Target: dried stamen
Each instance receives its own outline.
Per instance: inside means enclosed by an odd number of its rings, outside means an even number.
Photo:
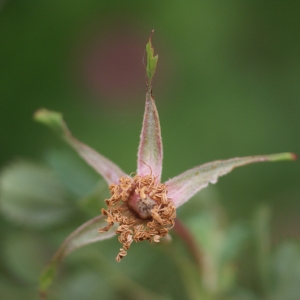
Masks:
[[[122,258],[127,255],[127,251],[133,241],[138,242],[146,240],[150,242],[159,242],[161,237],[167,236],[168,232],[174,225],[174,220],[176,216],[176,209],[172,200],[167,197],[167,189],[166,184],[156,183],[156,179],[152,174],[143,177],[138,175],[132,177],[121,177],[118,184],[113,184],[109,187],[111,194],[111,198],[107,199],[106,202],[108,207],[107,210],[102,209],[102,214],[107,217],[106,221],[108,225],[98,231],[101,233],[107,231],[116,223],[120,223],[115,233],[119,235],[119,240],[123,247],[115,259],[120,262]]]

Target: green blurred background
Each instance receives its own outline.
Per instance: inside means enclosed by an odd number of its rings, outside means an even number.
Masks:
[[[300,153],[299,129],[300,95],[300,3],[296,1],[279,1],[270,3],[266,1],[158,1],[32,0],[3,0],[0,7],[0,137],[0,167],[6,169],[16,160],[25,159],[42,163],[49,162],[49,149],[64,149],[62,143],[47,130],[32,120],[33,111],[42,107],[62,112],[74,135],[118,164],[128,173],[135,171],[137,150],[143,114],[145,91],[144,50],[151,30],[155,29],[153,44],[159,58],[154,87],[154,94],[161,121],[164,149],[163,181],[187,169],[209,161],[247,155],[276,153],[289,151]],[[272,164],[259,164],[240,169],[221,179],[216,188],[230,220],[248,220],[260,203],[268,203],[273,211],[273,236],[276,240],[286,236],[299,238],[300,220],[300,208],[299,163],[280,162]],[[2,283],[8,296],[2,299],[34,299],[32,286],[41,267],[50,257],[54,247],[34,265],[23,266],[21,271],[4,262],[17,259],[6,254],[15,247],[20,248],[48,235],[56,236],[57,229],[40,232],[32,238],[32,230],[14,225],[2,215],[0,237],[4,244],[2,248]],[[58,232],[57,246],[76,224],[84,221],[83,216],[72,219],[73,225]],[[81,280],[101,285],[103,280],[91,273]],[[106,248],[117,250],[117,242],[108,242]],[[91,184],[97,181],[96,174],[90,172]],[[75,296],[56,297],[60,299],[77,299]],[[13,286],[16,281],[21,290],[6,287]],[[118,299],[109,294],[102,299]],[[16,255],[21,262],[22,253]],[[96,299],[83,296],[79,299]],[[30,268],[33,274],[26,274]]]

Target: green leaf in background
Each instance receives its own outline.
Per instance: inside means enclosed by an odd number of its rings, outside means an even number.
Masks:
[[[107,254],[105,250],[108,250],[107,245],[102,244],[94,247],[88,247],[81,251],[76,252],[68,260],[68,265],[72,272],[68,272],[67,276],[61,276],[55,285],[55,294],[60,295],[62,299],[82,300],[83,299],[105,299],[109,300],[113,299],[148,300],[170,300],[175,298],[167,297],[165,292],[161,293],[165,296],[160,296],[160,292],[146,284],[141,284],[143,277],[148,278],[152,277],[150,272],[157,269],[156,265],[159,261],[159,256],[153,257],[152,263],[147,267],[147,276],[144,271],[146,266],[142,260],[140,264],[132,263],[126,266],[120,268],[114,261],[107,259]],[[166,277],[162,277],[163,283],[168,285],[168,281],[164,281]],[[80,263],[86,267],[76,267]],[[162,274],[157,274],[157,277],[162,276]],[[133,280],[137,278],[138,276],[139,280]],[[165,287],[162,291],[166,291]],[[147,261],[147,256],[145,260]]]
[[[5,238],[1,242],[1,249],[2,255],[6,258],[4,262],[5,268],[16,278],[21,281],[26,285],[36,285],[38,276],[45,264],[45,259],[49,250],[50,242],[48,244],[44,234],[30,233],[22,228],[18,230],[10,230],[5,233]],[[9,299],[5,297],[1,298],[0,299]]]
[[[78,207],[91,217],[95,216],[95,213],[99,213],[104,206],[105,206],[105,201],[103,200],[109,198],[108,193],[107,184],[103,181],[99,181],[98,185],[88,194],[85,196],[79,199],[78,203]]]
[[[277,248],[271,260],[271,264],[270,273],[272,282],[272,286],[269,292],[268,299],[277,300],[295,300],[299,299],[300,291],[300,247],[299,242],[285,242]]]
[[[8,279],[7,276],[2,276],[1,274],[0,279],[0,299],[18,300],[22,299],[38,300],[38,297],[35,289],[34,288],[22,285],[23,286],[17,285],[16,286],[16,282],[13,282]]]
[[[267,295],[270,288],[270,264],[271,242],[270,228],[271,216],[271,212],[269,207],[265,205],[261,205],[255,213],[253,223],[255,244],[256,248],[256,252],[258,268],[260,282],[263,294]]]
[[[70,149],[62,150],[52,149],[46,153],[45,158],[46,162],[55,173],[57,177],[63,184],[67,188],[70,193],[76,197],[76,200],[81,197],[85,197],[94,191],[95,187],[99,184],[99,181],[104,184],[104,180],[99,179],[99,175],[95,172],[75,153]],[[105,183],[106,190],[108,191],[107,184]]]
[[[79,248],[89,244],[108,239],[116,235],[113,230],[100,234],[98,229],[105,227],[107,224],[103,216],[101,215],[88,221],[82,225],[74,231],[67,237],[53,257],[49,264],[46,267],[41,275],[40,280],[39,288],[41,297],[45,299],[46,292],[49,287],[53,281],[57,271],[58,264],[69,254],[73,251]]]
[[[77,300],[90,299],[88,300],[97,299],[106,300],[115,299],[119,299],[121,298],[117,291],[116,292],[115,285],[108,284],[106,276],[101,276],[103,271],[104,270],[95,270],[91,265],[91,269],[84,269],[74,270],[68,273],[66,277],[61,278],[59,282],[55,287],[55,294],[60,295],[59,299],[61,300],[68,299]],[[83,264],[87,264],[86,260]],[[95,262],[98,262],[97,258]],[[53,299],[50,296],[49,299]]]
[[[19,161],[9,166],[0,173],[0,205],[1,213],[7,218],[17,223],[35,228],[46,228],[61,223],[66,222],[74,210],[68,201],[65,190],[49,168],[32,163],[23,161]]]
[[[299,242],[285,242],[277,247],[273,254],[271,247],[270,224],[270,215],[271,217],[270,209],[266,206],[261,206],[256,212],[254,220],[254,231],[256,240],[259,276],[260,282],[262,286],[263,295],[264,299],[281,300],[295,300],[299,298],[300,292],[300,247]]]
[[[209,296],[214,297],[231,292],[236,282],[236,268],[234,268],[235,260],[237,256],[240,252],[243,244],[247,236],[247,230],[243,224],[233,224],[229,227],[226,223],[226,216],[219,205],[216,203],[208,203],[206,209],[194,215],[187,220],[187,224],[191,231],[195,239],[202,254],[202,278],[199,276],[199,284],[203,283],[203,289]]]

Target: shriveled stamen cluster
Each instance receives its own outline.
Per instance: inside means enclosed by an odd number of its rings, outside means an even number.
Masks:
[[[133,177],[121,177],[118,184],[114,184],[110,185],[111,198],[106,200],[107,210],[102,209],[102,214],[107,217],[106,221],[108,225],[98,231],[101,233],[108,231],[115,223],[120,223],[115,233],[120,235],[118,238],[123,247],[120,251],[116,258],[118,262],[127,255],[127,251],[133,241],[140,242],[145,240],[159,242],[161,238],[167,235],[169,230],[174,226],[174,220],[176,216],[176,208],[172,200],[167,198],[167,189],[166,184],[156,183],[156,179],[153,175],[141,176],[137,175]]]

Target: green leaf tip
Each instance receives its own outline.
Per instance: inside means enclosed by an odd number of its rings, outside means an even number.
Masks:
[[[58,112],[53,111],[43,108],[41,108],[34,113],[34,120],[39,122],[48,126],[61,136],[64,136],[64,133],[66,129],[66,127],[64,123],[62,114]]]
[[[148,80],[148,82],[150,85],[155,72],[158,58],[158,54],[154,56],[154,49],[152,46],[152,35],[154,31],[155,30],[152,30],[149,39],[149,41],[146,46],[147,58],[147,62],[146,73]]]
[[[267,161],[268,159],[268,161],[272,161],[289,160],[297,160],[298,156],[294,153],[291,153],[287,152],[285,153],[281,153],[268,155]]]

